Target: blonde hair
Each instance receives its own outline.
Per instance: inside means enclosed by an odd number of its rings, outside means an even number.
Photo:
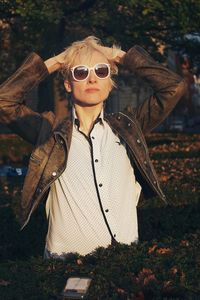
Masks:
[[[104,50],[102,46],[101,40],[94,36],[88,36],[88,37],[80,41],[73,42],[70,46],[66,48],[62,66],[61,71],[60,71],[64,79],[65,80],[69,80],[70,74],[70,70],[74,65],[77,58],[81,53],[83,53],[87,55],[91,55],[94,51],[97,51],[104,55],[105,57],[108,61],[110,65],[111,69],[111,75],[114,74],[118,74],[118,68],[116,64],[115,59],[119,50],[119,47],[114,45],[112,47],[113,52],[112,50],[109,55],[108,53],[103,51]],[[112,87],[113,86],[117,86],[116,85],[112,78],[110,78]]]

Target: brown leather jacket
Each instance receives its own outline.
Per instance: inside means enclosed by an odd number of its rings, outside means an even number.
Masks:
[[[18,134],[26,140],[35,145],[34,149],[30,157],[29,167],[25,180],[22,194],[21,205],[21,216],[22,228],[27,224],[32,213],[47,194],[50,186],[61,174],[65,169],[71,141],[72,129],[71,112],[61,121],[55,116],[53,112],[48,112],[41,114],[33,111],[24,104],[23,100],[25,96],[32,88],[40,83],[48,74],[46,67],[43,61],[37,54],[33,53],[27,58],[19,69],[5,82],[0,87],[0,122],[8,125],[14,132]],[[150,97],[140,106],[132,109],[132,112],[126,113],[121,112],[112,114],[105,115],[105,118],[116,135],[117,135],[125,142],[128,155],[134,168],[136,177],[142,188],[143,193],[146,199],[157,194],[166,203],[165,197],[160,188],[157,176],[150,160],[144,136],[163,121],[167,117],[186,90],[186,84],[179,76],[153,60],[145,50],[137,45],[129,50],[124,59],[124,65],[130,70],[147,81],[155,93]]]

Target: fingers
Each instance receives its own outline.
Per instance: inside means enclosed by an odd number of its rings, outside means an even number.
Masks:
[[[59,54],[54,57],[57,62],[58,63],[63,64],[65,60],[66,54],[66,53],[64,50],[63,52]]]
[[[123,59],[125,54],[127,53],[119,48],[115,47],[108,47],[100,46],[100,49],[108,59],[115,61],[117,63],[121,63],[119,64],[123,63]]]
[[[48,71],[50,74],[54,72],[59,70],[61,67],[61,63],[57,62],[55,58],[56,57],[51,57],[53,58],[48,59],[44,62],[48,70]]]

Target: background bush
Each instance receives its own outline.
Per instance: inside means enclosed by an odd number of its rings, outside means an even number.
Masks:
[[[1,182],[0,197],[0,224],[1,228],[0,239],[0,299],[58,299],[68,277],[73,276],[89,276],[93,279],[89,292],[88,299],[198,299],[200,295],[200,233],[199,168],[200,164],[199,149],[199,135],[171,134],[156,134],[149,135],[148,141],[151,157],[158,173],[162,187],[167,196],[169,206],[165,208],[158,198],[154,198],[138,209],[140,243],[130,245],[119,245],[115,247],[101,248],[84,257],[77,254],[68,254],[65,261],[44,261],[42,257],[46,232],[47,228],[44,215],[44,206],[41,205],[40,209],[34,214],[29,224],[23,231],[19,231],[19,225],[17,221],[18,204],[20,197],[23,181],[23,177],[0,177]],[[31,147],[14,135],[3,136],[0,151],[0,158],[1,164],[9,164],[14,167],[28,164],[27,163]]]

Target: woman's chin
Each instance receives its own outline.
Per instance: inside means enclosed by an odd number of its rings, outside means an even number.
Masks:
[[[99,101],[91,99],[87,99],[89,100],[83,100],[85,101],[80,100],[76,100],[75,99],[74,104],[84,107],[92,107],[104,105],[103,104],[104,101]]]

